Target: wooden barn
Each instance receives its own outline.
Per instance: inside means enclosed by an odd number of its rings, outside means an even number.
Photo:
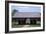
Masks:
[[[12,22],[16,24],[22,25],[29,24],[40,24],[41,20],[40,22],[41,18],[41,13],[37,12],[18,12],[14,13],[14,15],[12,17]]]

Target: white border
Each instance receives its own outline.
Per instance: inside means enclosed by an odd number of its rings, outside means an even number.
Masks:
[[[31,5],[33,4],[21,4],[13,3],[9,3],[9,31],[14,31],[25,30],[32,30],[43,29],[43,5],[33,5],[35,4]],[[12,28],[11,24],[12,26],[11,22],[12,23],[11,19],[12,21],[11,14],[11,7],[12,5],[17,6],[38,6],[39,7],[40,6],[41,8],[41,27],[35,27],[23,28]]]

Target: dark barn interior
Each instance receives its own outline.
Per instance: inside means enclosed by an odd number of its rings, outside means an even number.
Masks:
[[[18,22],[17,26],[18,25],[28,25],[33,24],[37,24],[37,21],[40,21],[40,18],[12,18],[12,22],[16,22],[14,23]],[[30,23],[26,23],[27,19],[30,19],[29,22],[30,20]]]

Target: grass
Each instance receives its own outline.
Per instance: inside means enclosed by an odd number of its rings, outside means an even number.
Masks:
[[[40,27],[40,25],[13,25],[12,28],[17,28],[28,27]]]

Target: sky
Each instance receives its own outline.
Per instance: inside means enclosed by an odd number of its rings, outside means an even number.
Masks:
[[[17,12],[41,12],[41,7],[33,6],[28,7],[30,6],[11,6],[12,11],[15,9],[19,11]]]

